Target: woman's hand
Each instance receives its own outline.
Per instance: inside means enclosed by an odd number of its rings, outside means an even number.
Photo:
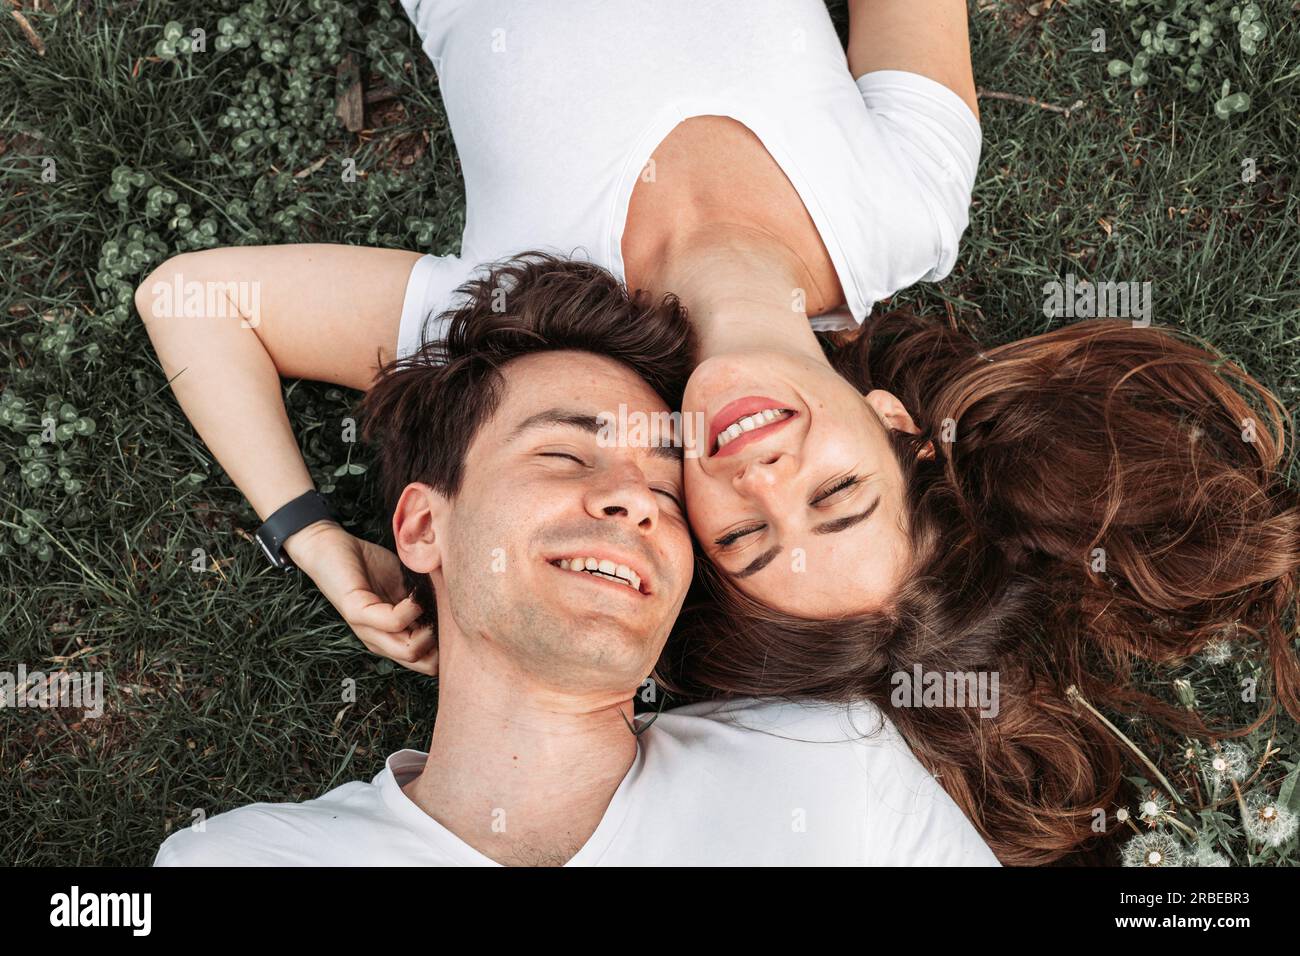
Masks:
[[[406,593],[399,560],[394,553],[385,548],[354,536],[333,521],[320,521],[301,530],[285,540],[284,550],[299,568],[309,576],[363,643],[373,652],[420,673],[436,677],[438,657],[436,638],[431,627],[415,625],[423,610]]]

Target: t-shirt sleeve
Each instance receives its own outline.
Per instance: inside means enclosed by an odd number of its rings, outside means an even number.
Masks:
[[[873,855],[882,865],[905,866],[1000,866],[999,862],[973,824],[933,776],[926,770],[890,723],[874,744],[881,749],[870,769],[867,835]]]
[[[441,317],[446,310],[452,307],[456,289],[470,277],[471,267],[464,264],[459,256],[450,255],[444,256],[425,255],[416,261],[408,279],[399,328],[396,357],[404,358],[418,350],[424,341],[440,341],[445,333],[445,325]]]
[[[880,70],[865,74],[856,81],[866,107],[885,139],[884,145],[913,176],[913,185],[932,218],[935,231],[933,260],[921,281],[937,281],[950,273],[956,261],[960,237],[968,226],[972,192],[981,151],[982,137],[979,122],[964,101],[946,86],[919,74],[896,70]]]
[[[174,831],[162,844],[153,862],[154,867],[351,865],[362,860],[364,847],[355,846],[370,835],[372,845],[381,838],[370,828],[375,815],[368,811],[368,804],[379,798],[371,785],[355,780],[332,790],[320,798],[299,803],[253,803],[209,817],[200,829],[190,825]]]
[[[171,834],[162,844],[153,863],[153,867],[200,867],[266,865],[272,862],[264,858],[268,844],[265,834],[258,834],[257,825],[259,818],[256,807],[247,807],[215,816],[207,821],[206,829],[202,830],[186,827]]]

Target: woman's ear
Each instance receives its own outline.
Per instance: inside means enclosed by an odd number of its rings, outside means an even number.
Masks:
[[[397,502],[392,519],[392,527],[396,551],[403,564],[417,573],[430,574],[441,565],[441,544],[439,531],[448,503],[445,497],[426,484],[416,482],[406,486]]]
[[[918,434],[920,430],[897,397],[891,393],[880,389],[875,389],[865,394],[864,399],[888,428],[911,434]]]

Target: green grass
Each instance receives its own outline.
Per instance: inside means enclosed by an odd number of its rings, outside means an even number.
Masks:
[[[257,46],[217,52],[218,19],[239,9],[233,0],[68,4],[28,17],[48,48],[41,58],[6,14],[0,56],[0,378],[11,420],[0,414],[0,667],[104,672],[107,715],[79,722],[76,711],[0,710],[0,861],[27,864],[147,864],[163,838],[200,807],[210,814],[255,800],[308,799],[345,780],[372,776],[390,750],[425,744],[436,701],[429,681],[371,658],[307,581],[273,573],[248,538],[256,519],[174,404],[128,299],[133,285],[168,254],[214,244],[327,240],[455,252],[464,214],[458,166],[433,74],[396,3],[266,2],[289,47],[261,65]],[[984,89],[1079,108],[1067,116],[1018,101],[983,99],[984,153],[970,227],[957,271],[939,287],[906,291],[895,300],[953,311],[991,343],[1044,330],[1042,283],[1061,274],[1153,282],[1156,322],[1206,337],[1274,389],[1293,411],[1300,396],[1300,201],[1296,200],[1300,39],[1282,4],[1269,4],[1271,34],[1255,57],[1226,54],[1212,70],[1253,95],[1253,108],[1224,122],[1213,115],[1214,91],[1191,94],[1159,79],[1136,96],[1126,81],[1105,75],[1109,58],[1132,58],[1126,11],[1117,3],[1080,0],[1030,16],[1024,3],[981,3],[972,20],[977,80]],[[368,460],[339,437],[353,396],[305,382],[287,388],[291,416],[312,472],[360,531],[378,537],[368,475],[333,477],[340,465]],[[1144,721],[1112,715],[1194,808],[1182,817],[1236,864],[1300,862],[1295,839],[1277,851],[1246,841],[1234,797],[1212,797],[1183,757],[1189,745]],[[1148,690],[1173,700],[1172,678],[1186,676],[1206,717],[1240,725],[1256,718],[1260,705],[1240,703],[1234,688],[1260,665],[1240,649],[1222,665],[1199,660],[1145,678]],[[338,90],[330,57],[351,50],[372,88],[388,86],[397,96],[371,106],[364,135],[349,134],[332,117]],[[1300,756],[1297,726],[1281,718],[1249,738],[1254,786],[1276,793]],[[274,93],[283,142],[244,143],[221,115],[251,105],[259,76]],[[44,411],[66,405],[96,428],[28,451]],[[207,30],[208,51],[170,60],[155,55],[167,20]],[[1088,48],[1095,28],[1107,29],[1108,53]],[[1241,160],[1255,158],[1258,179],[1241,182]],[[337,48],[321,24],[331,11],[339,25]],[[357,703],[342,703],[343,683],[356,680]],[[207,571],[190,570],[195,548],[206,554]],[[345,158],[362,174],[352,183],[341,178]],[[55,182],[41,181],[45,157],[54,159]],[[27,419],[14,422],[15,396]],[[830,4],[843,28],[843,3]]]

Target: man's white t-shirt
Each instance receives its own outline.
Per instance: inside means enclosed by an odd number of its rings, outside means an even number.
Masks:
[[[593,834],[566,866],[757,865],[998,865],[997,860],[964,814],[923,767],[880,711],[873,707],[744,700],[693,705],[666,712],[639,736],[637,755]],[[410,800],[400,788],[421,772],[426,754],[404,749],[388,757],[385,768],[369,782],[349,782],[305,803],[253,804],[210,818],[202,831],[187,827],[167,838],[156,857],[156,866],[472,866],[497,864],[456,837]]]
[[[914,73],[882,69],[855,80],[822,0],[401,0],[434,66],[464,178],[467,214],[459,255],[421,257],[408,280],[398,345],[399,357],[443,335],[434,319],[454,304],[454,292],[481,264],[536,249],[590,260],[625,281],[621,242],[632,191],[640,178],[673,175],[648,163],[658,144],[684,119],[702,115],[730,116],[754,133],[796,189],[825,244],[846,296],[846,308],[812,319],[815,329],[845,328],[864,321],[876,302],[918,281],[940,280],[952,270],[968,214],[981,145],[980,125],[967,105],[946,86]]]

